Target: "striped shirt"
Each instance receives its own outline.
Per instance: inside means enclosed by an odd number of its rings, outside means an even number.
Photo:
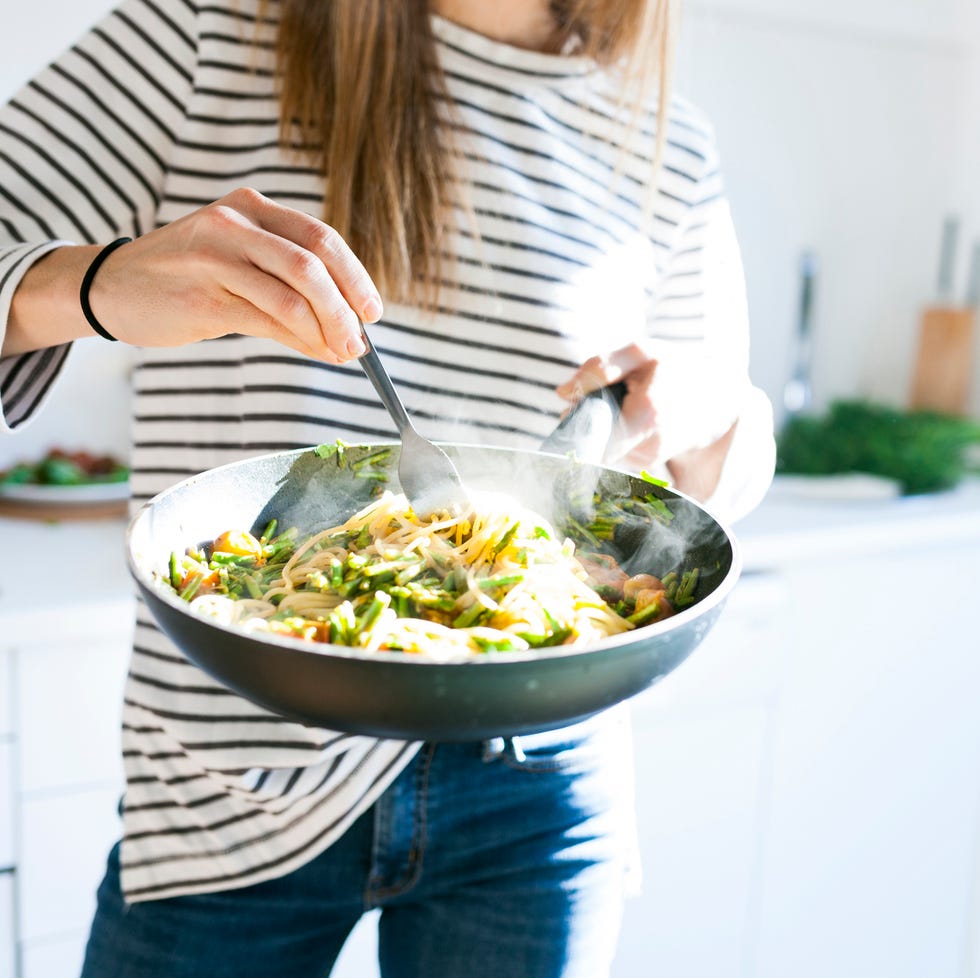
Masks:
[[[652,223],[643,219],[654,145],[655,105],[631,128],[619,104],[616,81],[584,59],[519,50],[432,18],[450,100],[443,115],[458,154],[456,170],[473,210],[449,229],[450,253],[437,312],[390,304],[371,334],[423,433],[440,439],[533,448],[553,429],[563,404],[554,391],[586,358],[643,337],[653,341],[661,357],[666,392],[663,417],[676,419],[677,449],[705,443],[726,430],[754,393],[747,374],[748,335],[739,263],[709,127],[695,109],[675,99]],[[276,4],[259,20],[257,0],[127,0],[0,110],[0,324],[5,324],[13,292],[29,265],[59,244],[104,242],[121,235],[138,236],[246,184],[281,203],[321,216],[322,183],[314,168],[279,145],[274,63]],[[276,717],[231,692],[189,663],[140,607],[125,694],[123,744],[126,778],[121,876],[127,900],[141,900],[244,886],[296,869],[330,845],[401,772],[418,745],[309,728]],[[131,461],[133,500],[139,504],[185,476],[251,455],[331,441],[391,440],[396,432],[357,364],[329,367],[268,341],[235,335],[183,348],[136,351]],[[66,345],[0,361],[0,400],[6,429],[18,426],[36,413],[70,351]],[[727,466],[733,486],[765,456],[767,431]]]

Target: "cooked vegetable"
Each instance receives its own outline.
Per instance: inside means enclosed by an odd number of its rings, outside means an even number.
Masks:
[[[0,486],[19,485],[44,485],[67,486],[126,481],[129,476],[129,468],[112,455],[95,455],[84,451],[68,452],[55,448],[46,453],[40,461],[32,463],[20,462],[4,472],[0,472]]]
[[[688,574],[670,585],[647,573],[630,577],[606,554],[577,554],[573,540],[561,536],[538,515],[517,509],[511,500],[484,494],[470,513],[421,522],[402,495],[386,493],[344,523],[324,530],[299,543],[295,528],[274,536],[275,520],[258,537],[241,530],[229,530],[199,551],[172,558],[167,579],[180,595],[201,610],[247,628],[371,650],[422,652],[438,656],[583,644],[667,617],[688,599],[697,581]],[[615,532],[617,518],[611,508],[602,506],[593,521],[575,523],[576,536],[594,545]],[[666,520],[660,502],[625,500],[634,518]]]
[[[980,422],[929,411],[904,412],[884,405],[860,401],[838,401],[822,416],[799,416],[790,420],[778,439],[777,471],[788,474],[827,475],[860,472],[898,480],[905,494],[925,493],[951,488],[968,472],[978,470],[976,459],[971,460],[970,449],[980,445]]]

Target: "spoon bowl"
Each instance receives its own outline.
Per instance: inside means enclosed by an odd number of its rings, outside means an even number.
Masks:
[[[360,357],[360,364],[396,425],[402,444],[397,473],[403,490],[417,516],[422,519],[430,519],[445,511],[456,514],[468,507],[469,499],[455,465],[443,450],[424,437],[415,429],[367,332],[362,328],[361,335],[368,351]]]

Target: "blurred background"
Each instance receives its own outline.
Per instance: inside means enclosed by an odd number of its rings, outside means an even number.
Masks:
[[[615,978],[664,974],[676,978],[980,978],[980,642],[975,613],[980,561],[980,484],[966,462],[932,492],[910,494],[886,465],[854,477],[839,475],[810,442],[801,455],[815,466],[808,477],[784,470],[759,510],[737,525],[746,571],[719,625],[686,665],[635,702],[643,887],[627,915]],[[753,377],[773,401],[781,430],[799,409],[816,418],[840,401],[887,407],[889,428],[869,430],[852,413],[846,439],[905,452],[901,470],[932,470],[971,437],[928,444],[902,422],[907,408],[936,407],[971,422],[980,417],[980,364],[973,317],[980,287],[971,263],[980,234],[980,5],[974,0],[687,0],[679,50],[678,91],[708,112],[715,126],[743,255],[753,327]],[[91,571],[57,643],[35,623],[52,609],[35,586],[0,578],[0,851],[0,978],[58,978],[74,974],[106,848],[114,837],[119,778],[114,733],[129,634],[104,625],[131,600],[121,553],[121,522],[24,520],[0,518],[8,545],[25,554],[69,540]],[[95,341],[81,343],[45,414],[26,430],[0,442],[0,470],[55,445],[126,454],[127,350]],[[0,95],[7,96],[112,5],[108,0],[36,0],[5,19]],[[337,978],[371,978],[374,934],[368,920],[346,949]],[[818,447],[839,440],[833,429],[808,430]],[[51,690],[50,675],[65,676],[64,688]]]

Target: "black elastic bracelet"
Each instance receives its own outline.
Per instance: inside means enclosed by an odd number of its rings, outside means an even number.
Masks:
[[[123,245],[132,241],[131,237],[122,237],[105,246],[95,257],[88,268],[83,278],[80,288],[79,297],[81,307],[87,321],[94,331],[107,340],[115,342],[116,338],[109,333],[99,322],[90,305],[89,293],[96,274],[102,264],[111,253]]]

